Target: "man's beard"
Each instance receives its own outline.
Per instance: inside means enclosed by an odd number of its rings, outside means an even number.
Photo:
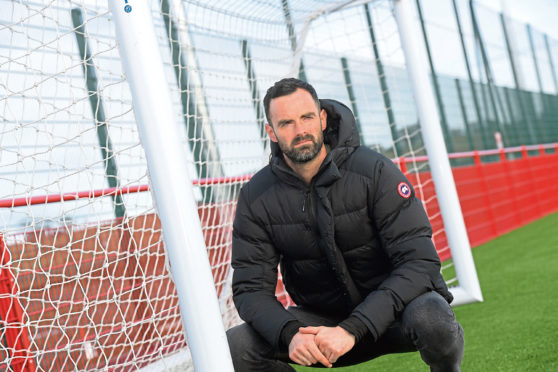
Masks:
[[[290,147],[288,147],[283,143],[279,142],[279,145],[284,155],[288,157],[293,163],[297,163],[299,164],[306,163],[314,159],[319,153],[323,145],[323,134],[320,132],[316,140],[310,133],[304,136],[296,137],[292,142]],[[295,145],[301,142],[306,140],[310,140],[312,144],[307,144],[302,146],[298,148],[295,148]]]

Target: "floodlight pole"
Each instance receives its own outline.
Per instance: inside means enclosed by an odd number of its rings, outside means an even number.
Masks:
[[[168,85],[152,22],[151,9],[146,0],[110,0],[109,4],[113,17],[123,65],[131,90],[135,114],[142,144],[145,150],[153,193],[162,226],[164,241],[178,295],[183,325],[196,372],[234,371],[220,312],[194,195],[178,125],[173,112]]]
[[[405,55],[406,63],[417,106],[420,124],[429,159],[429,163],[440,207],[441,212],[459,283],[459,287],[451,287],[452,292],[455,298],[453,305],[482,301],[482,295],[471,251],[468,237],[456,189],[440,123],[431,83],[428,72],[428,65],[418,37],[421,33],[411,12],[413,8],[412,0],[394,0],[394,8],[402,46]]]

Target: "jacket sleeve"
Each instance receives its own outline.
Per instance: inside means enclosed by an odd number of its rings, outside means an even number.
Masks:
[[[249,324],[269,343],[275,347],[279,348],[281,332],[286,323],[297,320],[294,316],[284,309],[283,305],[278,301],[275,295],[277,281],[279,256],[271,242],[267,232],[261,224],[256,221],[254,216],[251,212],[245,196],[246,192],[244,187],[239,197],[233,228],[232,253],[232,266],[234,270],[232,284],[234,302],[240,316],[245,322]]]
[[[424,293],[436,289],[436,284],[441,280],[440,271],[440,261],[431,239],[432,229],[421,202],[416,196],[412,185],[392,162],[386,159],[377,163],[374,172],[374,176],[369,185],[368,199],[369,214],[378,231],[381,242],[391,264],[391,274],[353,310],[352,316],[358,317],[367,327],[376,339],[380,337],[411,300]],[[406,193],[405,185],[410,188],[410,194]]]

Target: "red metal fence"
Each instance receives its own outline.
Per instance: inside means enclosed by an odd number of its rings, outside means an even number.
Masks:
[[[558,210],[558,144],[525,146],[497,150],[477,151],[451,154],[450,158],[457,159],[472,158],[474,162],[472,165],[453,167],[452,170],[471,246],[477,246],[503,234]],[[434,230],[434,241],[441,259],[445,260],[451,257],[443,227],[443,223],[430,172],[406,174],[414,185],[421,185],[422,197]],[[398,159],[400,166],[404,171],[409,160]],[[411,159],[416,162],[427,161],[426,157]],[[492,157],[491,162],[483,162],[482,158]],[[536,151],[536,154],[528,154]]]
[[[139,366],[138,355],[144,356],[146,365],[152,352],[162,348],[169,352],[184,347],[180,318],[176,293],[172,280],[164,274],[165,264],[160,225],[155,215],[151,214],[94,226],[77,226],[29,232],[3,241],[0,234],[0,333],[6,346],[0,349],[0,358],[11,361],[11,369],[15,371],[34,371],[37,363],[45,370],[67,371],[99,368],[103,365],[99,355],[117,358],[118,365],[133,357]],[[470,158],[474,164],[452,168],[470,241],[474,247],[558,209],[558,144],[534,147],[522,147],[491,151],[450,154],[451,158]],[[218,293],[222,292],[230,254],[232,206],[200,205],[199,212]],[[407,173],[425,204],[435,232],[433,237],[442,261],[450,257],[433,183],[429,172]],[[1,208],[148,190],[145,185],[121,190],[106,190],[0,201]],[[103,351],[84,356],[83,344],[94,340]],[[426,157],[395,160],[405,172],[409,162],[426,162]],[[209,182],[226,183],[229,179],[197,181],[200,185]],[[123,340],[122,325],[126,326],[127,340]],[[154,340],[165,340],[163,345],[152,344]],[[238,177],[233,181],[244,181],[250,177]],[[118,295],[118,302],[106,300]],[[491,162],[481,161],[490,156]]]
[[[10,237],[9,244],[0,239],[2,266],[0,273],[0,336],[5,335],[7,346],[0,360],[11,360],[13,371],[33,371],[36,363],[45,371],[101,370],[108,357],[112,365],[122,365],[132,359],[137,367],[144,365],[162,353],[164,355],[183,348],[185,343],[174,284],[167,273],[160,221],[153,213],[129,219],[125,222],[117,220],[100,225],[45,229]],[[211,224],[221,225],[221,212],[226,211],[224,206],[206,205],[199,208],[207,246],[215,248],[208,251],[218,293],[222,292],[230,256],[230,228],[211,229]],[[84,345],[92,344],[90,353],[84,352]],[[29,342],[29,334],[34,343]]]

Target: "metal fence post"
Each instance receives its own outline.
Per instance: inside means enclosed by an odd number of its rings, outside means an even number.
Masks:
[[[474,107],[477,121],[479,128],[481,131],[481,139],[484,149],[488,149],[489,145],[487,139],[487,132],[484,127],[481,113],[479,101],[476,89],[474,85],[470,64],[466,47],[460,18],[456,2],[456,0],[452,0],[456,22],[458,29],[462,49],[468,77],[470,89],[472,94]]]
[[[549,65],[554,85],[556,95],[558,95],[558,80],[556,71],[552,56],[547,34],[544,34],[544,40],[546,52],[547,52],[548,60]]]
[[[361,144],[364,144],[364,139],[360,119],[358,114],[358,110],[352,82],[349,68],[347,58],[341,56],[341,63],[344,75],[345,84],[353,113],[355,117],[356,124],[359,135],[360,136]]]
[[[469,146],[470,150],[474,150],[475,148],[473,139],[467,114],[466,109],[464,102],[462,91],[459,79],[455,78],[455,82],[456,90],[458,94],[458,98],[463,119],[466,130],[467,140],[468,138]]]
[[[291,47],[293,54],[297,51],[297,42],[296,33],[294,28],[288,0],[282,0],[282,7],[289,36]],[[298,77],[300,80],[307,81],[305,70],[302,58],[301,57],[300,64],[298,73]]]
[[[487,85],[489,97],[492,106],[494,111],[495,122],[496,126],[496,130],[500,132],[505,141],[507,140],[506,136],[507,137],[501,122],[496,102],[496,98],[497,92],[494,92],[494,80],[492,72],[480,30],[476,17],[472,0],[470,0],[469,3],[471,17],[476,40],[478,44],[480,51],[484,69],[487,81]]]
[[[443,130],[447,148],[449,152],[454,152],[454,147],[451,133],[449,129],[442,96],[436,71],[434,65],[431,53],[429,41],[427,34],[420,0],[416,0],[416,4],[420,21],[422,33],[424,41],[430,69],[432,81],[438,105],[442,129]]]
[[[95,125],[105,169],[106,177],[109,187],[116,188],[120,188],[120,179],[118,175],[118,170],[112,144],[108,130],[102,98],[98,88],[98,81],[96,71],[89,46],[86,41],[86,31],[82,11],[78,8],[71,9],[71,15],[81,60],[92,112],[93,114]],[[112,196],[114,207],[114,213],[117,218],[121,218],[126,215],[126,211],[123,199],[121,194],[116,193]]]
[[[395,118],[393,108],[391,102],[390,94],[382,61],[379,52],[375,35],[372,19],[368,5],[367,3],[364,6],[370,37],[375,59],[377,74],[379,81],[384,107],[388,120],[388,124],[394,145],[395,157],[400,157],[405,153],[402,145],[398,138],[399,137],[397,131]]]
[[[203,95],[194,91],[200,88],[196,88],[190,77],[194,72],[188,68],[192,63],[187,60],[189,52],[184,47],[187,41],[191,41],[186,29],[186,23],[183,19],[181,3],[174,0],[161,0],[161,12],[164,22],[170,50],[172,63],[180,93],[182,113],[188,136],[188,143],[193,156],[195,165],[199,178],[216,177],[224,177],[224,172],[221,166],[219,151],[215,143],[215,136],[210,123]],[[225,200],[227,193],[219,189],[219,186],[200,186],[204,199],[210,201]],[[190,59],[194,61],[193,55]]]
[[[243,60],[246,69],[247,79],[249,85],[252,98],[252,104],[254,108],[259,129],[260,137],[262,139],[264,151],[268,146],[269,140],[265,130],[265,123],[264,110],[261,103],[257,82],[248,45],[248,41],[245,39],[241,41],[241,45]]]

